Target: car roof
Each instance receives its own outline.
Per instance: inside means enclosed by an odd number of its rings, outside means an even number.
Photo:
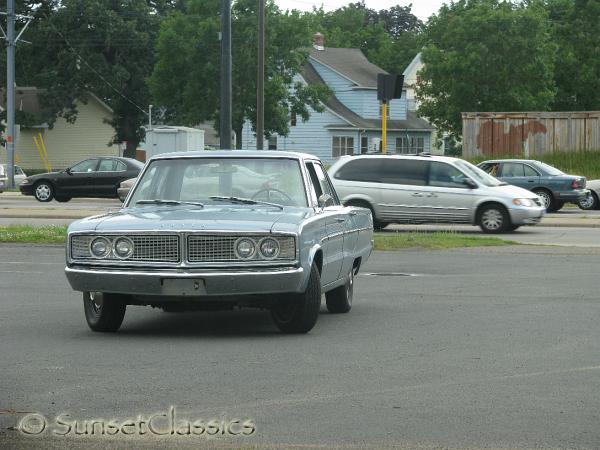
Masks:
[[[403,159],[423,160],[432,161],[442,161],[447,162],[460,161],[464,161],[463,159],[459,158],[438,155],[424,154],[415,155],[388,153],[384,154],[366,154],[354,155],[342,156],[339,161],[344,161],[348,162],[353,160],[360,159],[386,158]]]
[[[239,157],[262,158],[269,158],[306,159],[319,160],[319,158],[313,155],[305,153],[267,150],[245,150],[233,149],[231,150],[222,150],[212,151],[210,150],[200,151],[178,152],[164,153],[153,156],[148,160],[180,158],[218,158]]]
[[[519,159],[515,158],[513,159],[495,159],[482,161],[480,164],[483,163],[492,163],[499,162],[497,163],[504,162],[518,162],[533,163],[537,163],[540,161],[528,159]]]

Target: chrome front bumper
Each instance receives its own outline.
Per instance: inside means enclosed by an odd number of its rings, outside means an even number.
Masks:
[[[67,278],[72,288],[77,291],[89,291],[115,293],[134,295],[151,295],[177,297],[194,297],[285,293],[302,292],[306,286],[305,271],[300,267],[296,267],[229,270],[146,270],[95,268],[80,266],[65,267]]]

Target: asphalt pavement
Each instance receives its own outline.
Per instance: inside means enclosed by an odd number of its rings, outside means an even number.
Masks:
[[[598,272],[599,249],[517,246],[439,251],[376,252],[356,280],[354,306],[350,314],[332,315],[323,309],[316,326],[308,335],[292,336],[279,333],[266,312],[249,310],[221,312],[167,313],[147,307],[129,307],[119,334],[93,334],[84,322],[81,294],[71,291],[63,274],[64,249],[60,246],[0,245],[0,343],[1,365],[0,402],[0,448],[257,448],[600,448],[600,386]],[[247,421],[249,436],[232,436],[227,433],[188,435],[185,423],[217,419],[212,431]],[[100,426],[111,420],[133,435],[102,436]],[[154,430],[169,433],[162,436],[130,426],[128,421],[146,421],[155,416]],[[94,436],[78,435],[94,420],[98,426]],[[180,433],[169,434],[171,414]]]

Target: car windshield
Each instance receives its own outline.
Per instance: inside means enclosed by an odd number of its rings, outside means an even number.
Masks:
[[[481,169],[466,161],[456,161],[456,165],[466,174],[470,177],[477,182],[490,187],[503,185],[507,184],[490,175]]]
[[[544,172],[548,175],[553,176],[564,175],[564,172],[563,172],[558,169],[543,162],[537,160],[536,164],[540,167],[541,167]]]
[[[169,205],[200,203],[205,205],[209,204],[262,205],[307,206],[307,202],[301,169],[298,161],[291,159],[275,158],[202,158],[159,159],[151,162],[145,171],[129,201],[128,206]]]

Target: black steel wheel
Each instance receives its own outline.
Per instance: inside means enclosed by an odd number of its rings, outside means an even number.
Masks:
[[[117,295],[98,292],[83,292],[83,299],[85,316],[89,327],[94,331],[103,332],[114,332],[119,329],[123,321],[126,309],[126,305],[122,297]]]

